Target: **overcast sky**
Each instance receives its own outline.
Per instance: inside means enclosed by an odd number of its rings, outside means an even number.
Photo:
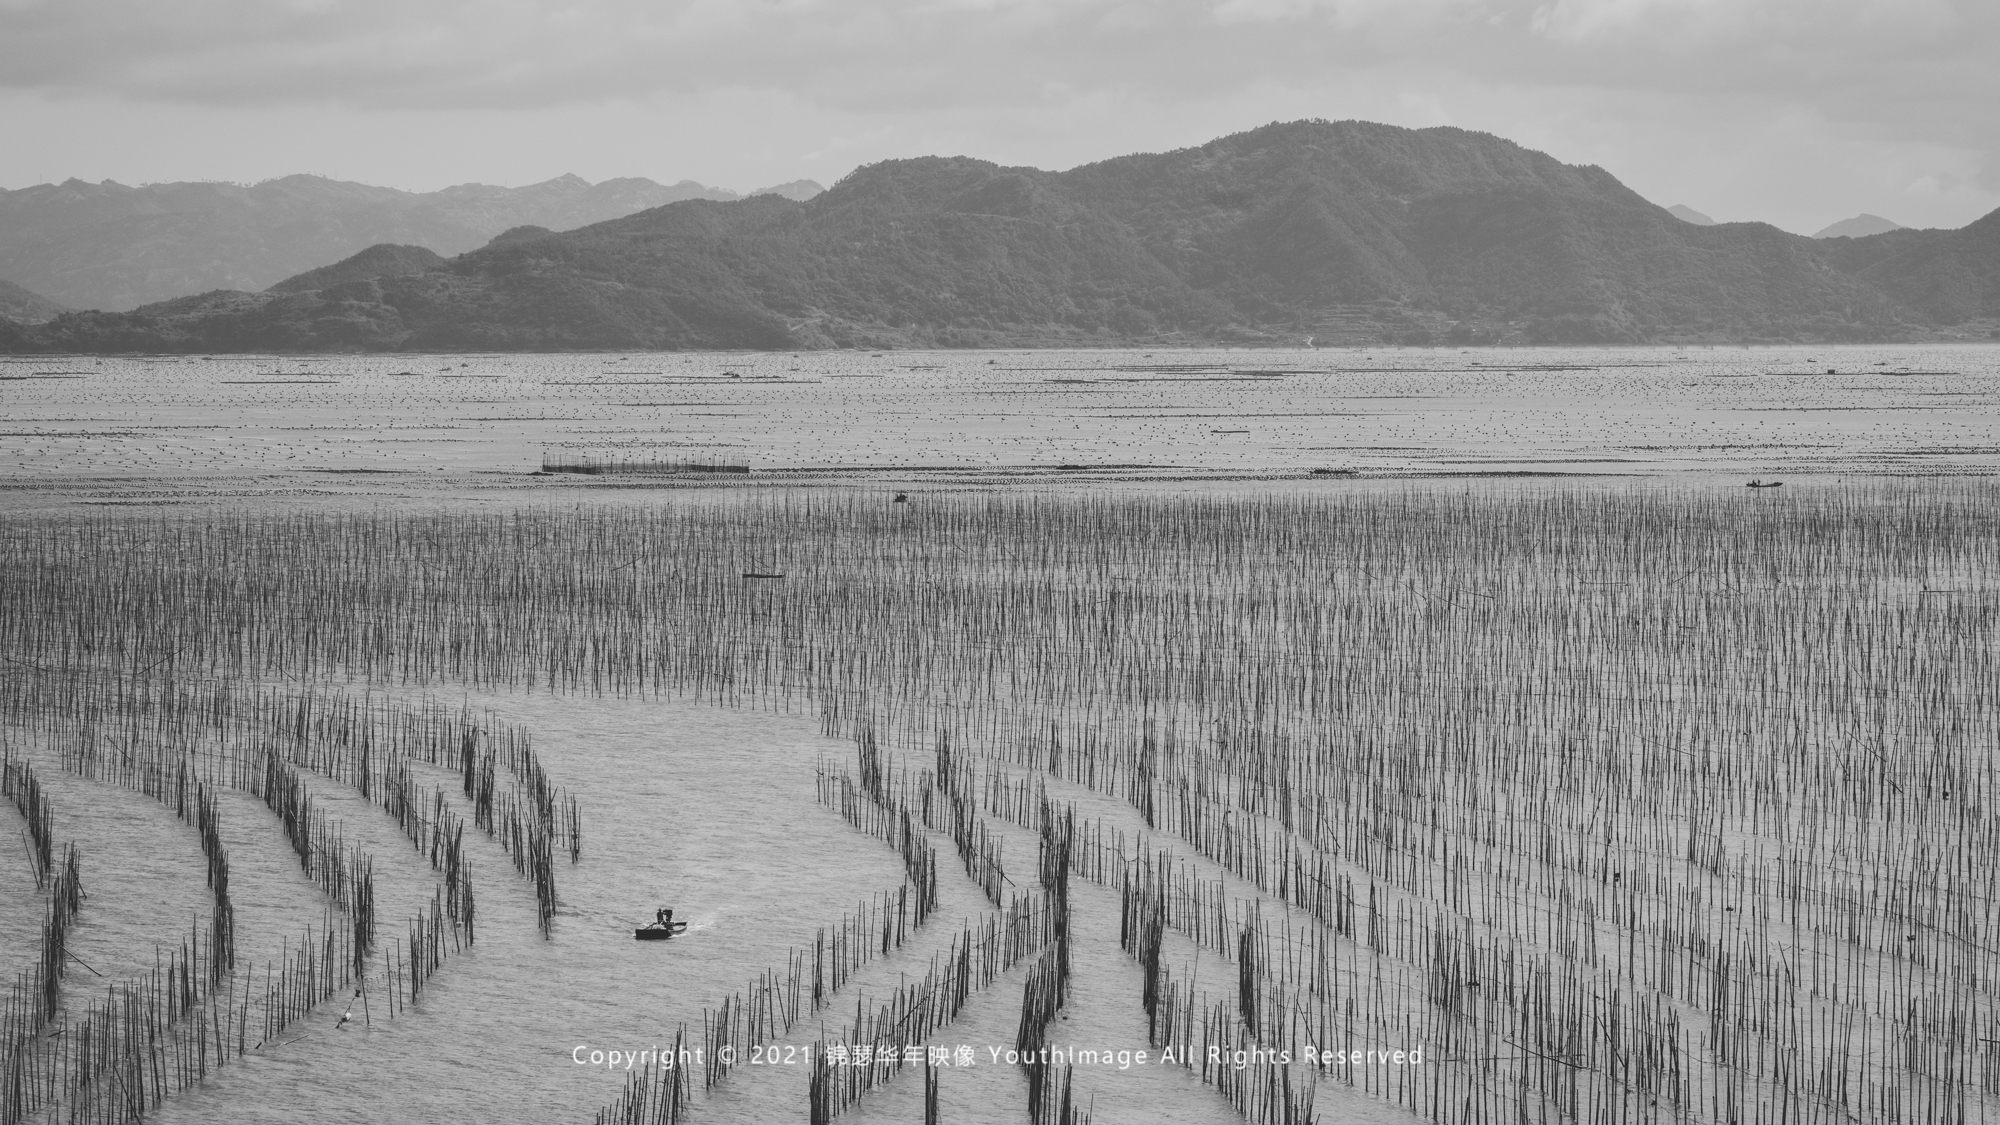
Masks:
[[[1961,226],[2000,205],[2000,6],[1986,0],[624,0],[0,0],[0,188],[67,179],[254,181],[300,171],[424,191],[465,181],[520,185],[571,171],[592,180],[635,175],[745,189],[809,176],[829,184],[859,164],[894,157],[957,153],[1048,168],[1189,145],[1279,119],[1357,118],[1417,127],[1446,124],[1492,132],[1574,163],[1597,163],[1658,204],[1686,203],[1722,221],[1759,219],[1805,233],[1865,210],[1914,226]]]

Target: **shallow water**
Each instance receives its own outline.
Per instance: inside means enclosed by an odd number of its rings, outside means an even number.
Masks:
[[[524,478],[543,458],[747,463],[755,480],[803,479],[830,472],[991,481],[1095,473],[1144,478],[1417,474],[1870,474],[1989,473],[2000,465],[2000,345],[1875,345],[1850,347],[1091,351],[702,354],[0,359],[0,471],[15,491],[79,480],[391,495],[450,486],[564,488],[608,478]]]
[[[664,701],[472,694],[465,700],[532,729],[549,773],[575,793],[585,813],[584,861],[557,871],[563,905],[551,940],[536,931],[532,891],[494,844],[476,837],[466,849],[479,904],[477,945],[451,957],[410,1011],[388,1020],[380,993],[350,1029],[334,1027],[348,1000],[330,999],[282,1038],[215,1072],[198,1088],[169,1099],[153,1117],[164,1122],[371,1122],[389,1117],[522,1123],[587,1119],[622,1090],[625,1072],[577,1065],[576,1049],[649,1049],[714,1005],[872,892],[898,884],[902,869],[892,847],[860,835],[814,799],[813,766],[818,756],[852,757],[849,745],[819,736],[815,719]],[[84,847],[87,901],[78,929],[77,951],[112,979],[149,968],[159,921],[206,902],[197,834],[152,798],[64,773],[49,754],[34,757],[56,807],[58,836]],[[276,819],[253,795],[225,790],[221,809],[238,915],[240,958],[270,961],[324,915],[323,898],[301,872]],[[1083,882],[1075,890],[1074,996],[1049,1038],[1053,1046],[1114,1052],[1147,1049],[1137,967],[1118,946],[1118,894]],[[947,1121],[1018,1120],[1026,1111],[1022,1073],[990,1053],[1013,1045],[1025,966],[1005,974],[929,1042],[974,1050],[974,1064],[943,1071],[940,1100]],[[807,1019],[783,1041],[803,1047],[921,974],[961,927],[987,909],[944,845],[940,914],[905,947],[862,968],[826,1011]],[[375,859],[384,943],[400,938],[403,918],[427,906],[436,877],[389,817],[343,785],[302,772],[317,805]],[[1153,1064],[1078,1068],[1076,1094],[1100,1123],[1237,1121],[1230,1108],[1186,1069]],[[804,1116],[807,1072],[803,1066],[742,1067],[711,1098],[696,1097],[697,1121],[752,1123]],[[910,1069],[848,1111],[856,1125],[922,1118],[923,1077]],[[685,941],[635,944],[628,931],[664,901],[693,923]],[[40,899],[29,882],[5,900],[7,926],[31,937],[8,952],[31,955]],[[1056,794],[1136,832],[1136,812],[1103,795],[1055,782]],[[1401,1120],[1392,1107],[1327,1086],[1323,1097],[1347,1108],[1329,1121]],[[1229,967],[1170,934],[1169,958],[1225,981]],[[998,822],[1014,867],[1032,862],[1035,834]],[[97,991],[73,972],[69,995],[86,999]],[[452,782],[452,775],[424,767],[422,783]]]
[[[51,804],[56,864],[60,870],[66,843],[78,847],[84,898],[70,933],[70,982],[95,997],[102,984],[153,970],[155,943],[178,945],[196,929],[206,941],[210,901],[198,835],[168,807],[138,792],[88,781],[63,771],[54,756],[30,754],[29,759]],[[23,944],[9,943],[5,969],[14,974],[40,955],[39,910],[45,896],[28,915],[31,937]],[[19,932],[21,910],[10,900],[4,903],[8,931]],[[16,826],[22,822],[9,803],[6,815]],[[28,854],[22,849],[18,865],[26,867]]]
[[[1605,474],[1621,488],[1640,478],[1988,473],[2000,466],[2000,347],[1795,349],[913,354],[453,357],[4,362],[0,464],[12,507],[309,493],[361,505],[502,490],[510,496],[603,497],[628,477],[526,477],[542,454],[745,460],[755,482],[810,483],[843,473],[960,487],[1166,480],[1178,487],[1323,487],[1311,467],[1378,476],[1532,473]],[[535,929],[533,892],[489,840],[468,849],[480,908],[477,947],[453,957],[409,1014],[336,1031],[337,999],[274,1045],[228,1066],[156,1114],[165,1121],[585,1120],[621,1091],[624,1074],[574,1063],[575,1049],[656,1047],[864,898],[900,882],[900,862],[814,801],[814,759],[852,757],[809,716],[642,700],[472,694],[468,699],[532,730],[553,778],[577,795],[585,815],[585,859],[557,871],[563,906],[551,940]],[[196,833],[150,798],[67,776],[45,755],[36,761],[56,803],[58,836],[84,847],[88,891],[75,950],[109,978],[150,967],[154,942],[206,915]],[[324,911],[267,809],[246,794],[225,793],[222,812],[244,957],[272,960]],[[1092,1050],[1144,1047],[1138,969],[1118,947],[1116,893],[1078,887],[1076,1000],[1051,1042]],[[985,1052],[1014,1042],[1023,972],[1015,969],[932,1041],[976,1048],[976,1065],[944,1074],[944,1119],[987,1123],[1024,1117],[1024,1081]],[[1099,1123],[1236,1120],[1223,1101],[1178,1067],[1078,1073],[1078,1091]],[[375,856],[385,938],[429,900],[435,877],[384,813],[338,785],[308,776],[317,801]],[[786,1040],[803,1045],[922,970],[983,901],[951,868],[941,917],[905,949],[869,965],[827,1011]],[[748,1123],[804,1116],[805,1069],[744,1067],[696,1110],[698,1120]],[[20,863],[0,865],[0,967],[15,973],[30,963],[42,902]],[[922,1076],[908,1071],[849,1111],[856,1123],[920,1120]],[[1406,1116],[1365,1093],[1319,1085],[1322,1121],[1390,1121]],[[626,932],[666,902],[692,923],[686,940],[639,945]],[[1081,814],[1137,830],[1133,810],[1101,795],[1058,786]],[[1172,936],[1173,961],[1226,981],[1228,966]],[[1007,828],[1010,867],[1026,868],[1035,852],[1032,834]]]
[[[508,1122],[585,1119],[618,1094],[625,1075],[574,1064],[574,1048],[645,1049],[672,1037],[674,1026],[713,1006],[862,898],[899,881],[902,867],[891,849],[854,847],[849,826],[814,801],[812,764],[821,749],[839,751],[802,719],[670,703],[537,698],[487,699],[507,720],[530,724],[551,774],[576,794],[586,817],[584,860],[557,870],[562,906],[552,939],[543,940],[534,923],[533,893],[497,847],[481,839],[467,847],[479,906],[476,946],[451,958],[409,1013],[352,1033],[332,1030],[342,1003],[332,1002],[298,1030],[303,1039],[221,1072],[201,1091],[171,1100],[158,1117],[166,1121],[376,1121],[385,1114]],[[379,858],[414,853],[386,814],[362,806],[357,795],[340,813],[350,825],[368,825],[362,844]],[[629,933],[664,902],[693,923],[685,941],[637,944]],[[417,898],[381,905],[390,933]],[[427,770],[427,783],[448,776]]]

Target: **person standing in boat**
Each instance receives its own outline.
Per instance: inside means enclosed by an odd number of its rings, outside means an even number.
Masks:
[[[671,908],[663,907],[656,911],[656,922],[662,929],[673,930],[673,912]]]

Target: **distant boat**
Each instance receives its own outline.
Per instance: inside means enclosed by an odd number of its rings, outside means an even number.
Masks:
[[[1753,478],[1745,487],[1756,489],[1782,487],[1784,482],[1762,482]]]
[[[667,940],[686,931],[688,923],[684,921],[678,921],[665,926],[657,922],[644,927],[634,929],[635,939],[643,941],[658,940]]]

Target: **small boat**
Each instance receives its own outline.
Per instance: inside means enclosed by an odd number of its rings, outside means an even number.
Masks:
[[[1783,487],[1782,482],[1764,482],[1754,479],[1747,483],[1746,487],[1755,489]]]
[[[668,926],[664,926],[656,922],[647,926],[635,929],[635,939],[643,941],[667,940],[686,931],[688,923],[684,921],[677,921]]]

